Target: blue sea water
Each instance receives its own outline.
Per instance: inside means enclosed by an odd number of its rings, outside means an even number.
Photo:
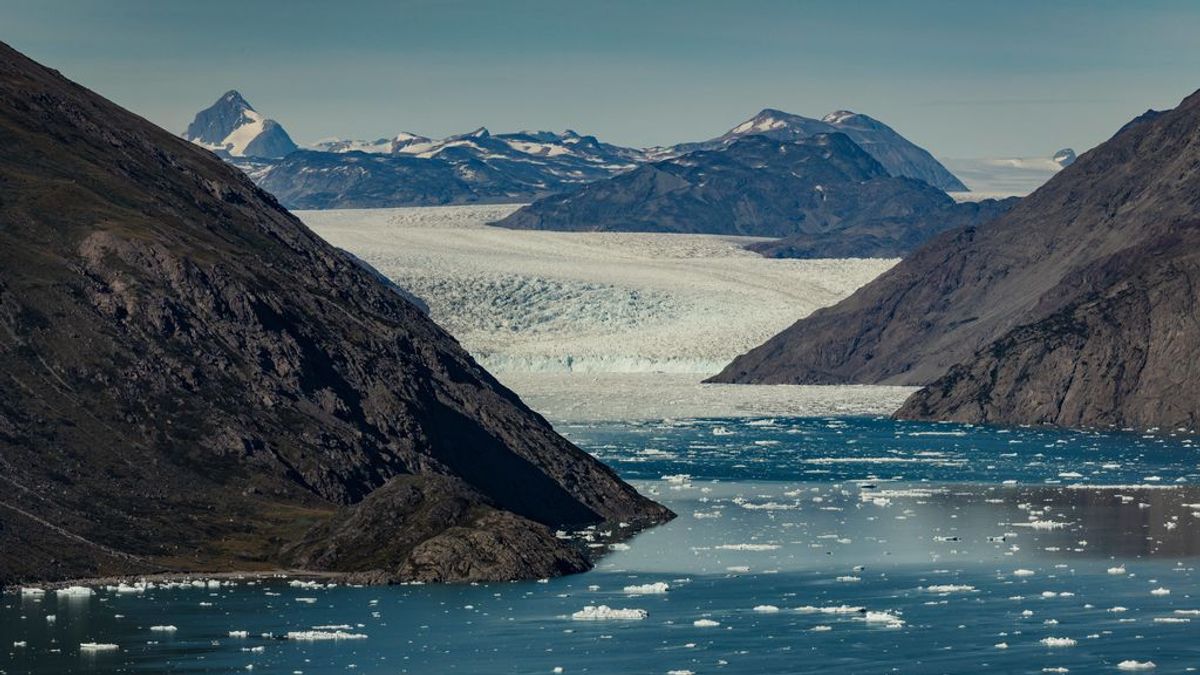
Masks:
[[[680,516],[610,552],[591,573],[541,582],[449,586],[297,587],[285,579],[121,594],[101,589],[88,598],[6,596],[0,599],[0,672],[188,672],[553,673],[802,673],[1121,672],[1153,662],[1156,672],[1182,672],[1200,666],[1200,594],[1196,570],[1200,548],[1200,453],[1190,436],[992,428],[843,417],[839,419],[689,420],[672,422],[560,425],[560,430]],[[643,619],[574,620],[573,613],[597,605],[646,611]],[[287,633],[319,627],[367,637],[323,642],[280,639]],[[83,642],[116,643],[117,651],[81,654]],[[666,583],[666,593],[639,594],[635,586]],[[150,626],[170,624],[175,632],[151,631]]]

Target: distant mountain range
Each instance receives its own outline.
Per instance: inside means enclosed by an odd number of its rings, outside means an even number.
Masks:
[[[374,140],[329,139],[299,150],[279,124],[260,115],[237,91],[230,91],[198,115],[183,137],[212,150],[242,168],[250,177],[290,208],[380,207],[476,203],[521,203],[575,190],[580,186],[622,174],[646,163],[678,157],[699,150],[719,150],[746,136],[758,135],[789,142],[823,134],[843,132],[893,176],[915,178],[945,191],[964,191],[966,187],[926,151],[908,141],[886,125],[868,116],[839,110],[819,120],[768,109],[709,141],[643,149],[616,146],[570,131],[559,133],[545,131],[492,134],[485,128],[439,140],[407,132]]]
[[[1197,430],[1200,422],[1200,324],[1194,319],[1200,302],[1200,97],[1197,91],[1170,112],[1148,112],[1123,127],[1111,139],[1083,155],[1006,214],[977,227],[965,227],[937,236],[896,266],[836,306],[817,311],[731,363],[714,381],[748,383],[873,383],[926,385],[900,410],[900,417],[994,423],[1048,423],[1067,426],[1108,426]]]
[[[919,179],[895,176],[845,133],[790,134],[748,134],[755,126],[748,123],[737,127],[733,134],[682,155],[644,165],[620,175],[586,185],[573,192],[548,197],[522,208],[497,224],[510,228],[603,231],[650,231],[739,235],[782,238],[750,247],[766,255],[778,257],[892,257],[902,255],[932,235],[949,228],[981,222],[1007,210],[1011,202],[958,203],[941,190]],[[761,115],[750,121],[762,128],[779,130],[773,118]]]
[[[942,159],[943,163],[965,182],[973,193],[987,195],[1008,195],[1025,196],[1043,185],[1058,172],[1075,161],[1075,152],[1069,147],[1058,151],[1051,156],[1038,157],[1002,158]]]

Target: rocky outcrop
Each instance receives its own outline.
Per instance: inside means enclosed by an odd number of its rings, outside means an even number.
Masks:
[[[943,234],[838,305],[816,312],[732,363],[715,381],[774,383],[886,383],[930,385],[905,404],[900,416],[971,421],[1195,428],[1200,411],[1189,354],[1200,348],[1200,326],[1193,320],[1200,206],[1200,96],[1198,92],[1167,113],[1148,113],[1122,128],[1113,138],[1084,155],[1002,217],[988,223]]]
[[[160,571],[257,570],[293,564],[370,575],[374,580],[515,578],[576,571],[589,563],[546,532],[613,521],[628,522],[632,531],[672,516],[561,436],[474,362],[452,338],[368,268],[324,242],[237,170],[0,44],[0,256],[0,519],[0,583]],[[359,559],[336,547],[350,541]]]
[[[704,150],[647,165],[567,194],[550,196],[521,209],[496,224],[521,229],[673,232],[742,235],[781,238],[777,241],[757,243],[749,248],[771,257],[893,257],[903,255],[929,237],[945,229],[979,222],[1008,209],[1010,201],[959,204],[940,190],[918,180],[894,177],[846,135],[835,133],[779,142],[763,134],[747,135],[718,150]]]

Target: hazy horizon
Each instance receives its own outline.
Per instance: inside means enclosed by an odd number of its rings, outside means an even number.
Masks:
[[[0,12],[11,45],[168,129],[182,132],[194,114],[230,89],[238,89],[262,114],[277,120],[302,145],[332,136],[373,139],[405,131],[440,137],[485,126],[494,132],[570,128],[615,144],[644,147],[710,138],[768,106],[816,118],[841,108],[875,116],[940,158],[1047,156],[1063,146],[1086,151],[1147,108],[1171,108],[1199,86],[1200,47],[1194,38],[1200,28],[1200,5],[1176,2],[1009,3],[979,6],[933,0],[899,6],[875,1],[847,7],[812,3],[558,3],[531,1],[505,3],[359,0],[335,4],[209,1],[204,7],[133,0],[100,3],[12,0]]]

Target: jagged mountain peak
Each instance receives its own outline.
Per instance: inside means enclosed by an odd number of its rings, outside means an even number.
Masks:
[[[279,123],[263,116],[236,90],[229,90],[210,106],[198,113],[183,135],[186,139],[224,156],[235,157],[262,157],[269,158],[282,157],[296,150],[297,146]]]

